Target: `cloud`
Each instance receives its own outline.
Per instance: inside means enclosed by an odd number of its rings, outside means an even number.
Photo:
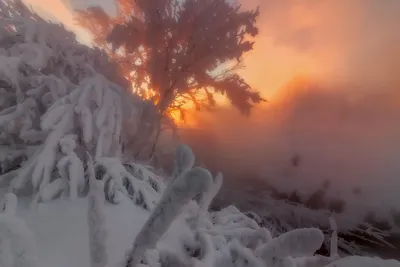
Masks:
[[[398,120],[400,113],[400,76],[397,72],[400,68],[400,16],[400,1],[394,0],[381,1],[367,0],[340,1],[334,0],[289,0],[285,1],[265,0],[241,0],[245,8],[252,8],[259,4],[261,15],[258,22],[260,33],[256,40],[255,48],[246,58],[247,67],[242,73],[254,88],[260,90],[270,98],[271,103],[255,109],[251,118],[240,117],[234,110],[226,109],[216,113],[199,115],[199,121],[205,138],[193,140],[188,137],[184,141],[190,142],[196,149],[197,154],[215,169],[226,173],[226,184],[238,179],[260,178],[288,191],[294,190],[311,193],[326,180],[332,181],[331,196],[350,199],[356,207],[367,206],[382,210],[397,204],[398,189],[400,185],[400,168],[397,162],[400,157],[400,127]],[[291,167],[291,158],[296,154],[301,156],[300,168]],[[357,187],[362,188],[365,197],[355,197],[352,192]],[[296,77],[304,77],[292,86],[280,88]]]
[[[82,42],[87,44],[91,44],[91,37],[89,33],[75,24],[74,18],[69,6],[66,1],[58,0],[22,0],[27,6],[31,6],[39,15],[46,19],[50,20],[54,22],[60,22],[64,24],[66,28],[72,31],[77,35],[77,39]]]
[[[256,44],[255,50],[247,59],[248,67],[245,73],[251,83],[269,94],[277,90],[279,86],[278,80],[283,83],[296,73],[306,73],[322,79],[334,82],[350,81],[355,83],[361,80],[374,84],[373,88],[390,83],[399,83],[400,76],[395,73],[400,66],[400,47],[396,44],[400,43],[400,31],[398,31],[400,6],[400,2],[396,0],[381,1],[367,0],[338,1],[332,0],[289,0],[285,1],[263,0],[243,1],[242,4],[247,8],[254,7],[259,4],[261,15],[259,19],[260,35]]]
[[[73,13],[75,9],[84,9],[90,6],[101,6],[105,10],[111,14],[115,13],[116,9],[114,0],[89,0],[85,1],[75,0],[23,0],[27,5],[32,7],[37,13],[46,19],[51,20],[55,22],[60,22],[64,24],[68,29],[72,31],[77,35],[77,39],[85,44],[90,45],[91,41],[91,36],[89,32],[76,25]]]

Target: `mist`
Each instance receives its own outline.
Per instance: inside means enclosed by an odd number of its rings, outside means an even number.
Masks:
[[[244,59],[247,67],[242,73],[252,86],[268,97],[269,103],[256,107],[249,118],[243,117],[235,110],[225,107],[213,113],[197,113],[197,136],[186,132],[182,138],[193,147],[201,162],[215,170],[224,172],[228,184],[243,180],[261,179],[286,192],[296,191],[304,195],[312,193],[328,180],[330,184],[329,194],[333,197],[343,198],[356,208],[376,209],[384,207],[389,210],[393,207],[400,208],[398,193],[400,189],[400,127],[398,121],[400,113],[400,76],[397,72],[400,68],[400,2],[396,0],[379,1],[369,0],[337,1],[333,0],[317,1],[289,1],[242,1],[245,9],[260,5],[261,16],[258,22],[260,33],[253,51]],[[299,158],[297,166],[292,165],[294,156]]]

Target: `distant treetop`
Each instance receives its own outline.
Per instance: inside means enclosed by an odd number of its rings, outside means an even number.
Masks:
[[[255,24],[260,10],[243,11],[240,5],[226,0],[138,0],[134,1],[126,0],[117,0],[117,16],[112,17],[99,7],[91,7],[86,10],[78,10],[76,18],[79,24],[90,31],[94,36],[94,44],[107,51],[118,64],[125,78],[131,82],[134,92],[145,98],[150,99],[156,104],[159,112],[164,115],[177,110],[183,115],[184,108],[187,103],[193,103],[196,108],[215,106],[214,94],[220,94],[225,95],[234,107],[238,108],[243,114],[249,114],[253,105],[264,101],[258,92],[255,92],[236,71],[243,67],[242,60],[244,54],[252,49],[253,45],[251,39],[259,33]]]

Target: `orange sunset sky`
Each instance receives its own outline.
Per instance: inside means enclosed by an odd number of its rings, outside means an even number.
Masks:
[[[241,0],[243,8],[253,8],[260,4],[261,14],[258,21],[260,32],[253,50],[245,56],[245,63],[247,67],[241,72],[247,81],[266,98],[271,98],[276,91],[284,84],[297,75],[307,75],[326,80],[355,82],[361,79],[369,84],[399,82],[400,76],[395,73],[400,67],[400,55],[398,43],[400,43],[400,31],[396,30],[399,24],[400,0],[388,0],[382,1],[368,0]],[[47,18],[60,21],[76,33],[80,41],[90,44],[90,35],[75,24],[73,18],[73,8],[84,8],[91,5],[100,5],[111,13],[115,11],[115,4],[113,0],[23,0]]]
[[[262,30],[263,16],[261,15],[260,20],[261,32],[253,52],[247,54],[245,62],[247,67],[242,72],[249,83],[257,90],[261,91],[264,97],[270,97],[288,78],[300,71],[305,71],[306,64],[300,64],[305,60],[293,53],[290,48],[280,47],[274,44],[272,39],[267,36]],[[86,43],[90,43],[90,35],[74,23],[71,2],[59,0],[25,0],[25,2],[33,7],[40,14],[52,20],[58,20],[65,24],[68,28],[76,33],[80,41]],[[303,25],[308,23],[312,23],[312,19],[305,19],[301,17],[302,10],[298,10],[294,9],[292,14],[293,20],[296,20]],[[98,3],[108,10],[112,11],[114,7],[113,0],[101,0],[97,1],[90,1],[90,5]],[[250,2],[246,6],[253,7],[257,5],[256,1]],[[81,8],[85,6],[85,0],[79,0]]]

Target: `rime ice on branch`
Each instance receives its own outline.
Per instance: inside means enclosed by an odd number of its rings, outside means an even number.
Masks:
[[[140,262],[141,258],[146,250],[154,248],[157,242],[168,229],[177,216],[182,212],[182,207],[198,194],[208,190],[212,183],[212,176],[208,171],[202,168],[196,167],[180,175],[164,193],[159,202],[150,215],[142,229],[136,237],[131,249],[127,255],[126,266],[129,267],[135,267]]]

